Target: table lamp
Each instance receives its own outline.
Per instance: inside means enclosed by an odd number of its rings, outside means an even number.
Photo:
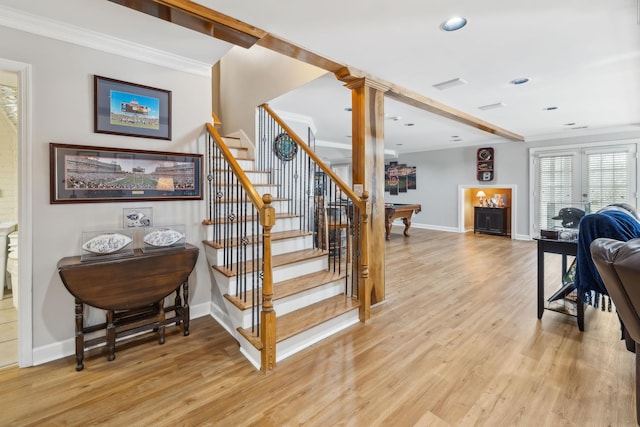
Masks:
[[[484,202],[484,200],[486,197],[486,195],[484,191],[481,190],[476,193],[476,197],[479,198],[479,205],[482,206],[483,206]]]

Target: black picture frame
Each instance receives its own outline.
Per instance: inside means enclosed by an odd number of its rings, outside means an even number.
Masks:
[[[171,140],[171,104],[172,91],[170,91],[94,75],[94,132],[118,135]]]
[[[193,154],[61,144],[50,143],[50,204],[146,201],[193,200],[203,200],[202,185],[202,171],[203,155]]]

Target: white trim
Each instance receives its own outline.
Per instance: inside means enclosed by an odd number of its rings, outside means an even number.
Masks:
[[[517,221],[517,184],[500,184],[488,185],[480,183],[468,184],[464,185],[462,184],[458,185],[459,200],[458,201],[458,232],[465,232],[464,222],[465,212],[465,190],[472,188],[476,188],[480,187],[485,188],[505,188],[511,190],[511,200],[509,204],[511,216],[511,240],[516,239]]]
[[[317,128],[314,122],[312,117],[305,115],[274,109],[273,110],[283,121],[288,123],[293,122],[299,123],[305,125],[310,128],[313,134],[317,134]]]
[[[22,63],[0,58],[0,69],[18,73],[18,79],[19,114],[18,137],[18,223],[19,227],[18,242],[19,251],[18,276],[18,291],[19,299],[18,322],[18,366],[27,367],[33,365],[33,337],[32,278],[33,238],[32,234],[33,224],[32,199],[33,178],[31,174],[33,161],[31,123],[32,125],[32,69],[30,64]]]
[[[66,42],[157,65],[200,76],[211,76],[211,64],[201,62],[160,50],[68,24],[31,14],[4,6],[0,6],[0,25],[7,27]]]

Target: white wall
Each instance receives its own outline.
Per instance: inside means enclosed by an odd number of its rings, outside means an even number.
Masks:
[[[32,65],[32,174],[33,194],[24,196],[31,198],[33,209],[33,345],[36,352],[47,353],[47,349],[58,348],[67,353],[73,353],[73,347],[69,347],[74,335],[74,305],[72,296],[65,289],[56,270],[56,264],[62,257],[80,254],[81,234],[83,230],[103,230],[121,227],[123,207],[153,207],[154,224],[185,224],[188,242],[200,247],[205,234],[201,224],[205,210],[203,201],[74,204],[54,205],[49,203],[49,142],[123,148],[192,153],[203,153],[205,145],[203,131],[205,122],[210,121],[211,103],[211,77],[190,74],[11,29],[0,27],[0,57]],[[172,91],[172,106],[173,116],[171,141],[98,134],[93,132],[93,74],[165,89]],[[207,304],[210,300],[210,280],[204,254],[202,252],[190,281],[190,305]]]
[[[252,140],[255,134],[255,108],[261,104],[269,101],[326,73],[326,71],[282,55],[258,46],[253,46],[250,50],[237,47],[232,48],[220,61],[220,93],[222,108],[219,117],[222,122],[222,134],[229,134],[242,129]],[[300,135],[305,141],[307,135]]]

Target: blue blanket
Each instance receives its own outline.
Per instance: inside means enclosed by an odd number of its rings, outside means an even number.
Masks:
[[[635,238],[640,238],[640,223],[631,215],[621,211],[609,210],[600,213],[588,214],[582,218],[579,225],[578,246],[576,264],[576,270],[575,285],[580,296],[585,303],[591,304],[597,307],[598,294],[609,295],[591,258],[590,245],[593,240],[602,237],[625,241]]]

